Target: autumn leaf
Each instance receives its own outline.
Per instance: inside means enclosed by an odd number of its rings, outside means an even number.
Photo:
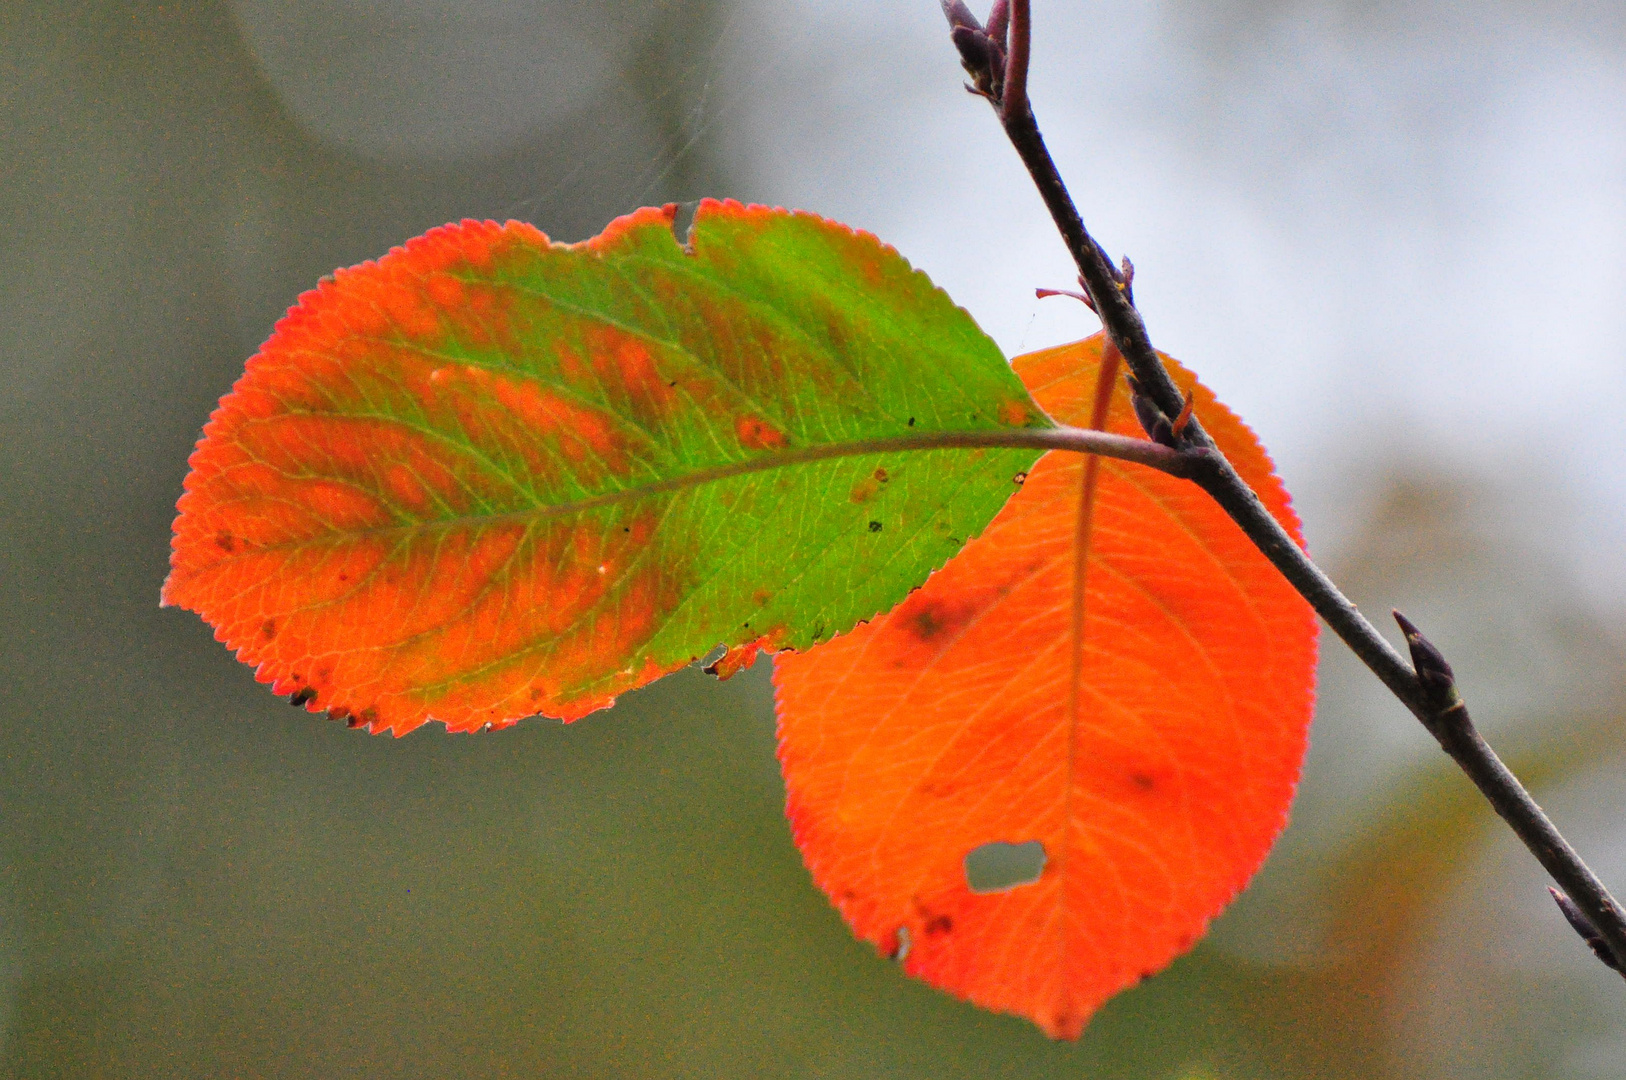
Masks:
[[[1051,452],[987,530],[891,613],[804,654],[776,658],[780,749],[794,834],[813,876],[860,936],[900,959],[907,972],[985,1007],[1026,1015],[1053,1037],[1075,1038],[1100,1004],[1186,951],[1255,871],[1286,820],[1311,718],[1317,628],[1308,607],[1212,501],[1192,483],[1120,461]],[[1062,423],[1090,424],[1104,348],[1096,338],[1017,359],[1014,365],[1042,407]],[[1200,386],[1195,413],[1278,520],[1299,536],[1287,496],[1253,434]],[[1106,429],[1139,433],[1122,379],[1111,379],[1102,400]],[[1091,499],[1083,499],[1089,459],[1099,463]],[[1004,878],[971,880],[1004,858]],[[1082,588],[1075,594],[1078,551],[1084,550]],[[1181,386],[1195,380],[1171,364]]]
[[[399,735],[433,717],[460,731],[541,713],[571,720],[724,644],[723,673],[744,665],[757,648],[806,647],[892,606],[993,518],[1035,450],[943,447],[948,434],[1049,426],[992,342],[940,291],[876,238],[809,215],[707,200],[698,210],[686,248],[673,235],[674,208],[638,210],[582,245],[555,245],[530,225],[466,221],[434,230],[375,262],[339,272],[299,300],[213,415],[190,462],[163,600],[198,611],[260,678],[308,708]]]

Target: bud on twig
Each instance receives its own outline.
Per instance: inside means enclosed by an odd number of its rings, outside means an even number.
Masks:
[[[968,89],[995,102],[1000,101],[1004,85],[1006,62],[1003,31],[995,36],[984,28],[962,0],[941,0],[941,5],[951,27],[951,37],[960,55],[963,66],[972,81]]]
[[[987,35],[995,42],[1002,44],[1006,43],[1008,31],[1010,10],[1008,0],[995,0],[990,10],[986,31]]]
[[[1401,628],[1410,651],[1415,673],[1424,690],[1443,708],[1453,707],[1461,702],[1456,686],[1452,669],[1439,649],[1426,639],[1414,624],[1396,609],[1392,614]]]
[[[1004,109],[1008,82],[1019,75],[1023,87],[1015,87],[1025,108],[1026,55],[1017,63],[1011,53],[1017,43],[1007,40],[1012,34],[1010,0],[995,0],[985,29],[962,0],[939,0],[951,28],[951,38],[960,54],[963,66],[971,79],[968,90],[985,98]]]
[[[942,9],[952,28],[958,28],[965,27],[983,33],[983,27],[970,10],[963,0],[940,0]]]
[[[1140,384],[1132,374],[1126,373],[1125,378],[1130,390],[1132,404],[1137,417],[1149,438],[1163,446],[1178,448],[1174,430],[1168,417],[1149,396],[1144,393]]]
[[[1614,955],[1600,932],[1567,894],[1557,888],[1549,886],[1548,890],[1566,919],[1599,960],[1615,971],[1626,974],[1621,963]]]

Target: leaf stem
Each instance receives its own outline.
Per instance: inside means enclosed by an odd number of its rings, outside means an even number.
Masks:
[[[1192,479],[1216,501],[1350,649],[1421,722],[1471,780],[1592,925],[1611,951],[1626,967],[1626,914],[1586,863],[1567,842],[1516,777],[1477,732],[1446,668],[1449,693],[1429,681],[1428,673],[1407,663],[1277,522],[1193,417],[1179,438],[1197,469]],[[1153,347],[1121,273],[1085,227],[1043,139],[1025,93],[1028,49],[1027,0],[1012,0],[1009,56],[1003,82],[1020,92],[991,102],[1011,143],[1025,165],[1078,268],[1084,286],[1111,342],[1119,349],[1142,394],[1170,418],[1181,413],[1184,401]],[[961,46],[961,56],[970,71],[974,56]],[[1413,642],[1414,666],[1420,656]]]

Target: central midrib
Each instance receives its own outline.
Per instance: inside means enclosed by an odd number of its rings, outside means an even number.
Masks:
[[[883,437],[792,449],[699,469],[676,476],[568,502],[501,513],[464,515],[419,522],[344,530],[344,537],[376,537],[439,529],[544,521],[754,473],[833,459],[893,452],[919,452],[940,449],[1011,449],[1070,450],[1153,463],[1165,448],[1145,440],[1058,425],[1052,427],[963,432],[932,432]],[[308,537],[254,547],[255,552],[308,544],[318,537]]]

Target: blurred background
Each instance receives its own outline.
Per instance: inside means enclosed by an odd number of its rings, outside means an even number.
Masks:
[[[1291,827],[1258,881],[1189,958],[1108,1006],[1077,1044],[1051,1044],[1025,1021],[985,1014],[908,980],[851,936],[803,871],[782,817],[766,664],[725,685],[688,671],[570,727],[539,719],[493,736],[370,738],[287,708],[226,653],[194,615],[157,608],[174,502],[198,428],[282,311],[320,276],[452,218],[518,217],[574,241],[637,205],[715,195],[808,208],[874,231],[930,272],[1013,354],[1093,332],[1087,310],[1031,291],[1070,285],[1067,257],[985,106],[967,95],[934,0],[129,0],[0,0],[0,1075],[23,1077],[1126,1077],[1145,1078],[1626,1077],[1626,990],[1560,921],[1536,868],[1417,726],[1336,645],[1327,645],[1313,747]],[[1369,612],[1406,609],[1452,657],[1480,722],[1609,882],[1626,878],[1626,7],[1613,0],[1037,0],[1033,98],[1058,159],[1099,239],[1137,262],[1137,294],[1156,341],[1192,366],[1262,434],[1296,494],[1313,549]]]

